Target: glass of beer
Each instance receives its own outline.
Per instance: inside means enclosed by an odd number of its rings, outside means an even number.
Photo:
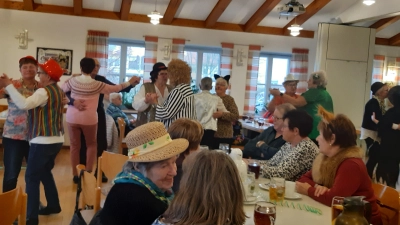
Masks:
[[[258,179],[259,178],[260,170],[260,164],[255,160],[251,160],[250,158],[248,166],[248,171],[253,172],[255,175],[255,179]]]
[[[264,125],[264,119],[260,118],[262,119],[258,119],[258,123],[259,127],[263,127]]]
[[[255,204],[254,213],[254,221],[255,225],[273,225],[275,224],[276,216],[276,208],[274,204],[270,202],[264,201],[260,201]]]
[[[283,201],[285,193],[285,180],[284,178],[272,177],[271,180],[269,187],[269,193],[270,201],[274,201],[278,202],[279,201]]]
[[[332,211],[332,224],[334,224],[337,217],[343,210],[343,205],[344,197],[336,196],[332,199],[331,209]]]

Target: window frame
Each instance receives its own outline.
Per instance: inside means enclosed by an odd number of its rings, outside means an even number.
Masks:
[[[197,63],[196,78],[196,82],[198,82],[203,78],[202,74],[203,58],[203,54],[206,53],[210,53],[219,54],[220,56],[220,63],[221,65],[221,60],[222,50],[221,48],[213,47],[209,47],[189,46],[185,46],[184,51],[198,52],[197,53]],[[220,74],[221,70],[221,66],[220,64],[219,67],[218,74]],[[214,77],[210,77],[214,80],[213,81],[215,80]]]

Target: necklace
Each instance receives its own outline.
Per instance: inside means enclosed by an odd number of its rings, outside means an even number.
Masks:
[[[26,89],[31,90],[27,87],[29,86],[24,84],[24,81],[21,77],[21,83],[24,89]],[[35,81],[34,83],[33,90],[36,90],[37,88],[37,82]]]

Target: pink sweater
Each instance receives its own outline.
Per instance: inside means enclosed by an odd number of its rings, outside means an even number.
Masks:
[[[63,84],[61,88],[66,92],[71,91],[71,97],[77,100],[85,100],[86,110],[80,111],[73,106],[69,105],[67,110],[66,117],[66,122],[74,124],[87,125],[92,125],[97,124],[98,121],[97,110],[99,98],[100,93],[105,94],[117,92],[130,85],[131,83],[127,82],[117,85],[109,85],[99,81],[97,81],[86,75],[79,76],[73,77]]]

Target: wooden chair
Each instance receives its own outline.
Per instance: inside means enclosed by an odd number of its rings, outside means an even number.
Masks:
[[[8,225],[12,224],[18,217],[18,225],[26,225],[27,202],[27,194],[23,191],[21,187],[17,187],[17,188],[7,192],[0,194],[0,225]]]
[[[125,163],[128,159],[128,156],[123,155],[121,154],[117,154],[110,152],[104,151],[98,160],[98,168],[97,173],[98,171],[97,177],[101,179],[97,179],[97,187],[101,187],[102,185],[101,176],[102,178],[102,172],[110,179],[108,180],[113,180],[118,173],[122,171],[122,168]]]
[[[398,225],[399,223],[399,213],[400,207],[399,198],[399,194],[395,189],[381,184],[373,183],[372,185],[375,195],[376,196],[378,201],[378,205],[380,206],[380,211],[383,223],[383,225]]]
[[[85,165],[80,164],[76,166],[79,175],[81,171],[81,170],[85,170],[82,177],[81,178],[81,185],[82,189],[79,200],[79,208],[84,210],[81,210],[81,214],[88,225],[96,213],[100,209],[101,191],[100,187],[97,187],[96,181],[96,177],[91,173],[87,172],[85,169]],[[93,210],[85,210],[86,205],[91,206],[93,206]]]
[[[125,137],[125,129],[126,125],[124,119],[120,117],[117,118],[119,133],[119,137],[118,142],[119,140],[118,150],[119,154],[121,154],[123,153],[124,143],[123,145],[123,140]]]

